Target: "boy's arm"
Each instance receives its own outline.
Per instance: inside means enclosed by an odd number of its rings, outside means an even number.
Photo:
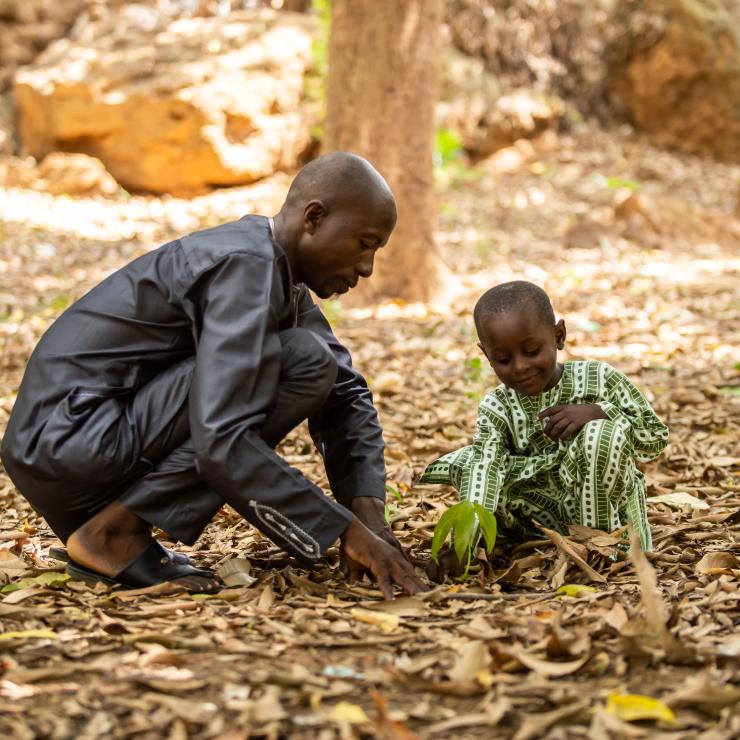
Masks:
[[[429,465],[419,481],[423,483],[439,483],[452,485],[457,488],[461,500],[479,503],[493,513],[498,505],[500,492],[503,485],[508,457],[508,447],[506,441],[505,422],[493,392],[486,395],[478,408],[475,437],[472,444],[443,456]]]
[[[454,485],[458,490],[461,501],[469,501],[483,505],[489,511],[494,513],[501,503],[500,496],[504,483],[509,455],[504,420],[496,411],[500,411],[493,396],[489,393],[480,404],[476,422],[476,432],[472,445],[444,456],[427,467],[421,479],[423,483],[441,482]],[[427,574],[432,580],[441,581],[446,575],[457,576],[463,572],[465,566],[458,560],[452,543],[440,556],[437,563],[431,562],[427,569]]]
[[[623,374],[610,366],[606,366],[606,377],[607,401],[599,401],[599,405],[610,419],[615,420],[623,419],[629,426],[637,459],[644,462],[657,457],[666,447],[668,440],[668,428],[659,418],[641,391]]]

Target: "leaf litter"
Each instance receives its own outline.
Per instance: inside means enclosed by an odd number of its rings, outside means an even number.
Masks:
[[[625,532],[607,533],[574,526],[567,536],[544,530],[539,539],[515,542],[499,532],[493,552],[478,549],[465,584],[449,581],[424,594],[386,602],[370,582],[348,585],[338,576],[336,547],[313,571],[306,571],[225,507],[193,548],[182,548],[200,565],[220,569],[230,586],[218,595],[190,596],[164,586],[125,592],[63,579],[61,567],[47,556],[56,539],[2,474],[0,545],[0,732],[4,737],[334,738],[357,737],[564,738],[732,738],[740,735],[740,491],[738,447],[740,379],[737,246],[740,224],[733,215],[740,169],[657,150],[625,131],[603,132],[585,124],[570,135],[546,135],[527,146],[520,168],[499,170],[496,157],[477,164],[481,177],[440,189],[440,243],[456,275],[437,306],[390,303],[364,310],[332,303],[328,308],[338,334],[373,387],[387,443],[389,521],[419,570],[429,564],[434,525],[456,499],[453,489],[414,484],[429,460],[472,439],[477,401],[494,380],[475,347],[470,311],[478,294],[496,282],[522,277],[544,285],[570,328],[565,357],[605,359],[633,377],[671,428],[670,446],[658,461],[645,465],[655,552],[625,551]],[[134,197],[126,201],[66,198],[1,188],[0,253],[0,427],[6,422],[27,356],[45,327],[68,304],[121,264],[181,231],[255,212],[273,213],[289,182],[282,175],[257,186],[221,191],[195,201]],[[280,445],[286,459],[327,489],[326,477],[305,429],[300,428]],[[603,185],[605,175],[640,182],[640,192],[628,196]],[[572,237],[583,220],[598,224],[598,240]],[[685,229],[676,202],[690,203]]]

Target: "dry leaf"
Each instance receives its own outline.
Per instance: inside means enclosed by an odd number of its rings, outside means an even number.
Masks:
[[[548,529],[538,523],[534,522],[537,528],[544,532],[553,542],[556,546],[564,552],[584,573],[590,580],[603,583],[607,582],[606,578],[594,570],[576,551],[573,545],[564,536],[553,530]]]
[[[251,569],[251,564],[249,560],[245,558],[233,558],[226,561],[220,565],[216,572],[226,586],[230,587],[239,586],[251,586],[257,579],[250,575]]]
[[[476,674],[485,669],[490,665],[491,658],[487,645],[481,641],[468,641],[459,643],[455,646],[457,654],[455,662],[451,669],[448,672],[449,678],[454,682],[462,683],[469,682],[476,680]]]
[[[695,566],[695,572],[699,574],[713,575],[732,574],[732,571],[740,569],[740,562],[737,557],[728,552],[715,552],[706,553]]]
[[[687,492],[679,491],[681,492],[676,491],[668,493],[650,497],[647,500],[648,503],[664,503],[673,507],[680,508],[686,505],[696,509],[705,510],[711,508],[707,502],[692,495]]]
[[[398,615],[377,611],[373,611],[357,608],[351,608],[350,615],[356,620],[379,627],[385,634],[396,630],[400,623],[400,619]]]
[[[20,639],[48,639],[57,640],[59,639],[57,634],[49,630],[37,629],[31,629],[33,630],[11,631],[0,633],[0,641],[6,641]]]
[[[327,719],[334,722],[355,725],[365,724],[371,722],[361,706],[344,701],[335,705],[327,715]]]
[[[516,648],[510,651],[512,656],[516,658],[521,664],[545,676],[557,677],[569,675],[577,671],[584,666],[591,656],[587,654],[577,660],[556,662],[557,661],[549,661],[532,655],[520,648]]]
[[[675,716],[669,707],[661,701],[648,696],[633,694],[623,694],[611,693],[607,698],[606,711],[620,719],[629,722],[639,720],[657,720],[675,724]]]

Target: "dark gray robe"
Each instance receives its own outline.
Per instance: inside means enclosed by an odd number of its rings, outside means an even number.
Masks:
[[[304,286],[293,286],[286,256],[271,235],[268,218],[249,217],[173,241],[141,257],[111,275],[62,314],[44,334],[30,359],[2,444],[2,459],[13,482],[63,539],[113,498],[145,500],[141,516],[187,542],[196,538],[222,503],[228,502],[267,535],[296,556],[313,562],[343,532],[350,517],[348,508],[356,495],[386,497],[382,436],[369,388]],[[295,328],[306,330],[319,351],[330,352],[333,382],[309,416],[310,431],[322,452],[335,503],[276,453],[261,432],[279,396],[286,337]],[[166,475],[173,467],[190,469],[187,486]]]

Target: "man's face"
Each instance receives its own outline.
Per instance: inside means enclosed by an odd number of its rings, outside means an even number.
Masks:
[[[396,221],[395,208],[387,202],[368,204],[355,208],[349,207],[328,213],[320,202],[314,201],[307,205],[304,211],[304,226],[296,254],[296,279],[306,283],[320,298],[326,298],[334,294],[343,294],[356,285],[361,277],[368,277],[372,274],[376,252],[387,243]]]
[[[536,395],[553,387],[560,379],[561,369],[557,362],[557,350],[564,346],[565,326],[562,319],[553,325],[539,316],[534,309],[516,309],[482,319],[480,330],[480,346],[499,380],[514,391],[529,396]]]

